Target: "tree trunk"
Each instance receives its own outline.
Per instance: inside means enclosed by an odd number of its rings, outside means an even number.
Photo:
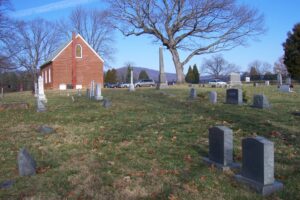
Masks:
[[[173,62],[176,70],[177,79],[177,83],[181,84],[184,83],[185,83],[185,76],[183,72],[183,65],[180,61],[180,59],[177,49],[169,49],[172,55]]]

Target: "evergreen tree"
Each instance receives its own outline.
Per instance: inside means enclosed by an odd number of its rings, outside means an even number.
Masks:
[[[110,70],[108,70],[105,75],[104,79],[105,83],[116,83],[117,81],[117,71],[114,69]]]
[[[193,83],[195,79],[195,77],[193,73],[193,71],[191,66],[189,66],[188,72],[185,78],[185,81],[188,83]]]
[[[286,65],[287,69],[290,74],[292,78],[300,79],[300,23],[299,23],[295,25],[293,29],[293,32],[288,32],[288,37],[286,41],[283,45],[285,54],[284,55],[284,64]]]
[[[199,73],[198,69],[196,64],[194,64],[193,69],[194,81],[193,82],[194,84],[198,84],[200,79],[199,76],[200,76]]]
[[[250,68],[250,72],[249,73],[251,81],[252,80],[259,80],[260,79],[260,75],[256,68],[256,66],[255,68],[254,66]]]
[[[144,70],[142,70],[139,74],[139,78],[137,79],[141,80],[145,79],[149,79],[149,77],[146,71]]]

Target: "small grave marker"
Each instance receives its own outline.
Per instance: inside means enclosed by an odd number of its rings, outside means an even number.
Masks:
[[[28,176],[35,175],[36,173],[36,163],[32,156],[31,156],[25,148],[22,148],[18,154],[18,165],[19,175],[22,176]]]
[[[264,94],[258,94],[254,95],[253,99],[253,103],[252,107],[264,109],[266,108],[270,108],[270,106],[269,102],[267,98]]]

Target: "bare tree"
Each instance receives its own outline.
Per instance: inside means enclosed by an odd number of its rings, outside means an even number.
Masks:
[[[90,10],[78,7],[71,12],[68,22],[61,20],[59,23],[60,29],[65,32],[65,35],[70,38],[70,34],[69,30],[73,30],[82,35],[85,39],[97,53],[103,57],[107,61],[112,61],[115,50],[113,47],[114,39],[114,32],[115,30],[111,22],[110,17],[110,13],[106,10],[98,10],[94,9]]]
[[[0,0],[0,67],[3,71],[3,69],[7,70],[14,69],[15,67],[12,62],[11,59],[12,55],[11,52],[7,51],[7,46],[10,45],[14,45],[15,41],[14,39],[15,31],[15,26],[16,22],[8,17],[8,12],[12,10],[12,8],[9,0]],[[13,52],[16,53],[16,52],[17,51]]]
[[[20,50],[17,54],[13,56],[15,62],[19,67],[24,69],[28,71],[33,76],[33,81],[37,81],[38,70],[38,66],[45,62],[50,55],[56,50],[61,41],[61,34],[57,30],[54,24],[49,22],[42,19],[36,19],[26,23],[24,22],[20,22],[17,27],[18,33],[15,38],[16,42],[15,46],[10,46],[9,49],[12,53],[16,47]]]
[[[271,72],[272,68],[272,65],[271,64],[267,62],[263,62],[258,60],[256,60],[254,61],[250,63],[249,62],[249,66],[248,64],[249,72],[251,68],[255,69],[255,70],[258,74],[263,75],[267,73]]]
[[[212,56],[212,58],[210,59],[205,59],[202,65],[202,73],[206,73],[211,75],[215,77],[213,78],[219,78],[222,76],[227,75],[232,72],[236,72],[238,71],[238,67],[235,64],[229,63],[219,54],[219,55]]]
[[[162,43],[171,53],[177,76],[177,81],[180,83],[184,82],[184,72],[183,74],[184,65],[188,63],[193,56],[228,50],[240,45],[244,45],[249,37],[256,36],[264,32],[263,25],[263,16],[255,9],[239,4],[234,0],[142,0],[138,1],[126,0],[106,0],[110,5],[110,7],[114,21],[114,25],[126,36],[134,35],[139,36],[144,34],[153,36],[156,42]],[[184,58],[180,58],[179,49],[190,53]]]
[[[280,57],[274,64],[273,72],[277,74],[278,73],[279,73],[286,76],[287,74],[288,76],[288,72],[286,66],[285,66],[283,57]]]

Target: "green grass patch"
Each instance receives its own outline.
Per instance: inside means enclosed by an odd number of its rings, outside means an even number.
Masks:
[[[138,88],[135,93],[122,89],[104,89],[102,94],[112,102],[112,106],[108,109],[103,108],[100,102],[88,100],[85,96],[77,97],[75,92],[70,92],[75,98],[74,104],[66,92],[47,91],[47,113],[36,113],[35,98],[28,92],[7,94],[1,103],[26,102],[31,106],[28,110],[13,110],[0,112],[0,183],[6,180],[16,180],[12,188],[0,190],[0,199],[159,199],[264,199],[253,191],[241,185],[234,180],[234,172],[223,173],[205,165],[201,158],[208,155],[208,128],[215,125],[225,125],[234,130],[234,155],[237,161],[241,161],[241,139],[248,136],[261,135],[275,142],[275,177],[284,183],[284,190],[265,199],[300,199],[300,154],[300,117],[290,114],[295,111],[300,111],[300,91],[297,85],[294,93],[286,94],[277,92],[277,87],[244,87],[248,101],[244,106],[224,105],[226,90],[221,88],[196,88],[198,95],[197,100],[189,100],[189,86],[174,86],[161,92],[151,88]],[[16,160],[18,152],[21,147],[26,147],[36,159],[38,167],[38,175],[31,177],[19,177]],[[251,107],[253,94],[264,93],[272,105],[271,109],[262,110]],[[56,129],[53,135],[42,136],[36,130],[39,126],[46,124]],[[208,92],[213,90],[218,92],[218,103],[214,106],[208,102]]]

